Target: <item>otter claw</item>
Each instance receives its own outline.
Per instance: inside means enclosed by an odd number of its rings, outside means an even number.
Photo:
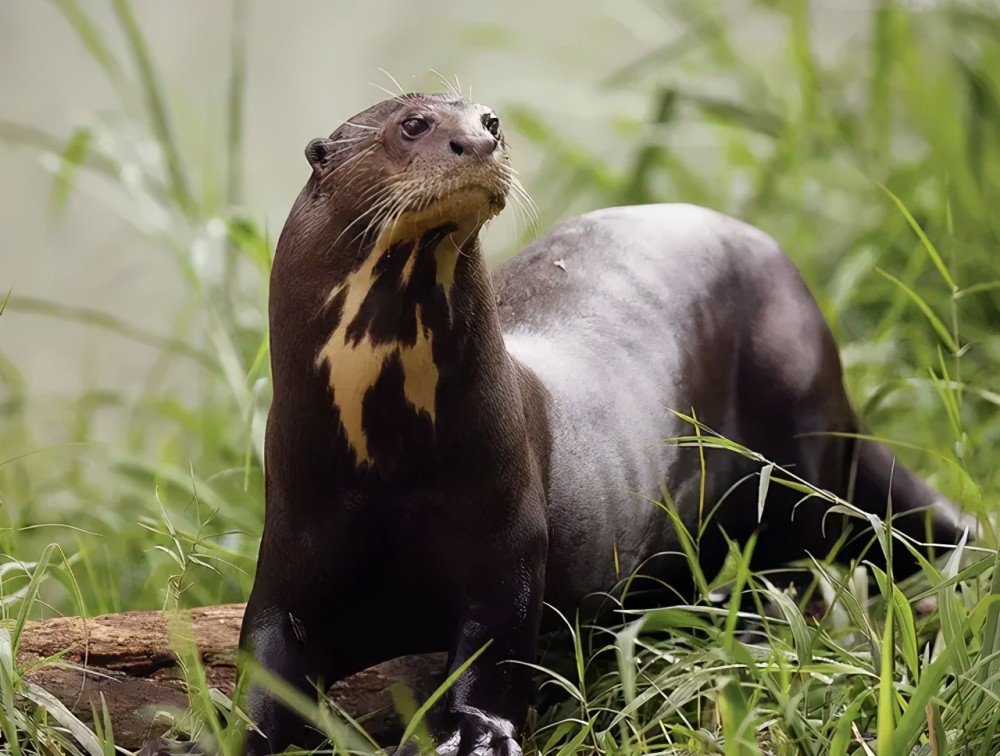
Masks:
[[[439,756],[521,756],[522,752],[517,740],[513,725],[507,720],[493,716],[473,707],[463,707],[459,710],[460,718],[458,729],[438,750]]]
[[[522,756],[522,750],[517,740],[513,725],[507,720],[493,716],[473,707],[463,707],[458,711],[459,717],[458,726],[450,736],[437,747],[436,756]],[[414,756],[419,752],[417,746],[412,742],[395,752],[395,756]]]

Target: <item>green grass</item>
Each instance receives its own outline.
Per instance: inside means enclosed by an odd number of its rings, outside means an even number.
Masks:
[[[619,146],[611,151],[576,138],[557,114],[501,103],[518,139],[532,141],[545,155],[539,166],[518,166],[542,210],[541,229],[568,212],[621,203],[678,200],[703,204],[744,217],[780,240],[812,288],[841,345],[849,391],[867,425],[936,486],[986,523],[980,550],[993,547],[1000,477],[1000,212],[1000,10],[991,3],[942,3],[922,13],[888,1],[870,13],[870,33],[832,60],[817,54],[804,1],[775,0],[751,11],[784,31],[785,46],[764,57],[738,45],[742,26],[709,2],[662,2],[687,31],[680,40],[607,75],[606,88],[638,92],[651,103],[647,119],[608,113],[605,126]],[[230,82],[221,164],[202,165],[185,154],[183,130],[128,1],[109,1],[116,28],[98,27],[78,0],[52,0],[119,95],[122,113],[89,121],[62,141],[30,125],[0,121],[0,139],[54,156],[52,206],[56,213],[72,200],[81,176],[101,176],[171,258],[186,284],[186,300],[164,332],[149,334],[93,308],[70,309],[16,289],[0,303],[0,329],[12,313],[31,312],[107,330],[159,350],[162,355],[138,401],[97,389],[69,397],[36,397],[28,379],[0,353],[0,720],[6,752],[87,751],[68,734],[81,727],[56,709],[28,706],[39,698],[13,660],[21,627],[28,617],[209,604],[246,598],[262,519],[261,447],[269,391],[266,343],[266,283],[272,243],[256,222],[238,213],[242,171],[242,99],[246,80],[242,3],[235,3]],[[952,559],[899,586],[815,561],[812,593],[790,598],[747,569],[749,546],[734,550],[722,576],[699,579],[702,597],[691,606],[652,611],[613,628],[583,628],[567,617],[567,636],[542,658],[537,677],[551,704],[534,719],[530,743],[542,753],[993,754],[1000,748],[1000,576],[994,555],[982,561]],[[242,724],[228,700],[208,688],[189,654],[185,670],[196,700],[192,727],[227,747]],[[312,707],[316,724],[360,752],[369,748],[344,719]],[[741,597],[757,608],[767,643],[747,644],[739,639]],[[108,449],[93,443],[95,422],[106,411],[123,420],[124,436]],[[163,389],[175,364],[197,376],[184,400]],[[137,161],[128,145],[136,133],[159,145],[162,161]],[[692,132],[714,144],[710,165],[684,159]],[[205,246],[223,255],[223,275],[199,263]],[[734,598],[720,606],[707,597],[726,582]],[[141,168],[135,184],[119,178],[126,162]],[[762,486],[782,484],[777,468]],[[116,54],[111,34],[125,42]]]

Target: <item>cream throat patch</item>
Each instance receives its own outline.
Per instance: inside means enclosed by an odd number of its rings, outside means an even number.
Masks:
[[[434,334],[428,324],[427,306],[443,298],[450,319],[449,298],[459,251],[454,238],[455,224],[445,224],[419,233],[413,228],[413,235],[404,237],[398,227],[378,240],[364,262],[330,293],[326,307],[340,307],[341,313],[337,325],[317,354],[316,367],[326,366],[333,401],[338,411],[343,432],[359,467],[373,461],[364,416],[365,398],[377,383],[388,361],[397,356],[403,373],[403,398],[416,414],[426,413],[433,425],[436,415],[435,398],[439,375],[433,355]]]

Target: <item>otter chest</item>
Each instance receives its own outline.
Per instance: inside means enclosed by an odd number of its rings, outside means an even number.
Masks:
[[[435,358],[435,339],[445,338],[451,322],[450,295],[458,252],[451,236],[455,227],[443,224],[416,237],[379,241],[361,265],[330,292],[325,306],[339,312],[334,328],[316,354],[316,367],[327,372],[331,396],[339,417],[340,428],[358,467],[373,463],[380,451],[396,457],[400,449],[379,449],[389,443],[387,436],[398,436],[413,419],[432,432],[436,417],[436,395],[439,373]],[[403,441],[397,438],[389,445],[399,447]]]

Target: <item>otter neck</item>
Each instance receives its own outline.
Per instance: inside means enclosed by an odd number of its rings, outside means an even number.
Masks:
[[[316,368],[328,378],[329,391],[338,417],[339,431],[358,468],[375,467],[384,472],[394,469],[402,456],[446,442],[449,429],[441,424],[442,405],[462,401],[484,381],[493,382],[507,362],[494,298],[479,245],[476,228],[471,232],[454,222],[444,221],[435,225],[401,225],[378,239],[360,265],[329,291],[325,306],[335,314],[335,324],[315,355]]]

